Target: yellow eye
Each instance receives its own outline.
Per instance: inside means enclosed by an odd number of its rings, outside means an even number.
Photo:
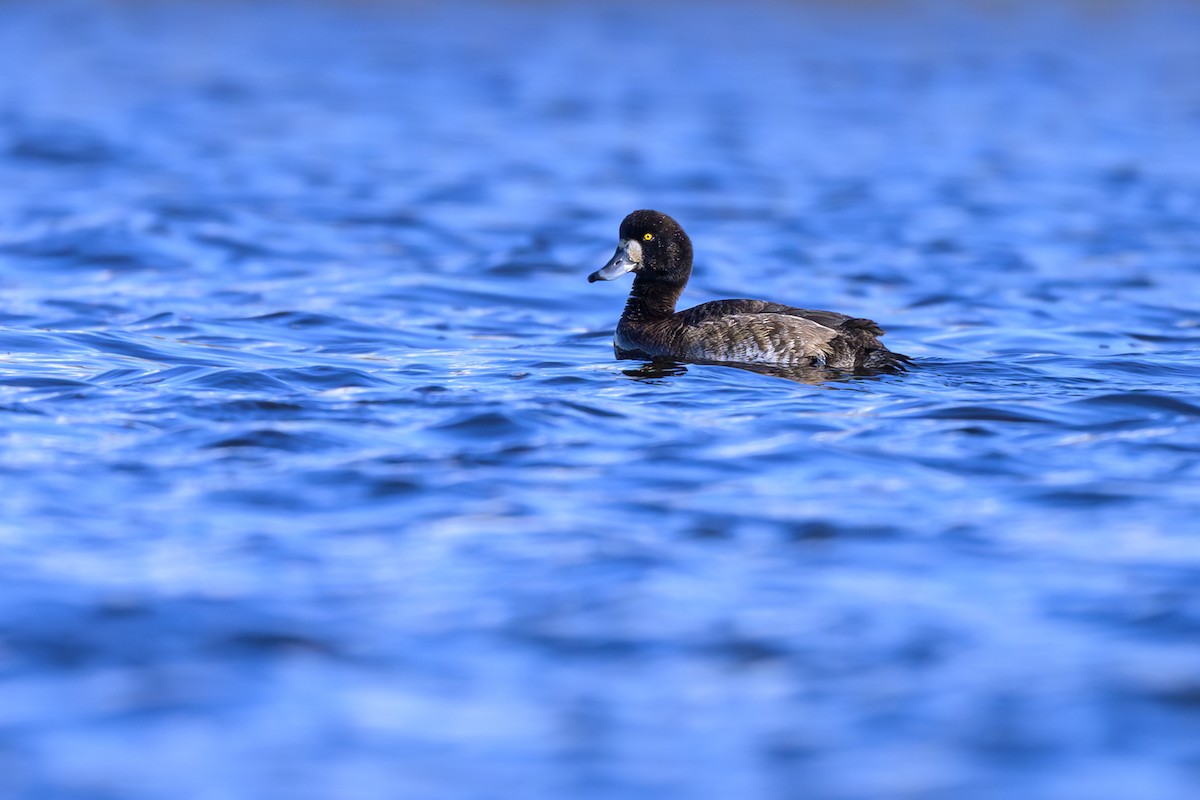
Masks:
[[[654,237],[652,233],[645,233],[643,237],[644,241],[649,241],[653,240]]]

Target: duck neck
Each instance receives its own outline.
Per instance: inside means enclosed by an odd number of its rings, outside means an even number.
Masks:
[[[635,277],[622,318],[631,321],[646,322],[670,318],[675,312],[676,304],[684,286],[651,278],[643,274],[639,274]]]

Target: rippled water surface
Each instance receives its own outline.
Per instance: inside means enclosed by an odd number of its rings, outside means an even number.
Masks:
[[[1193,800],[1200,780],[1200,11],[1190,3],[747,5],[14,2],[0,8],[0,798],[663,798]],[[698,266],[684,303],[744,295],[873,317],[918,364],[910,374],[807,384],[722,366],[654,366],[614,359],[610,340],[628,285],[585,283],[612,251],[620,218],[640,206],[667,210],[693,234]]]

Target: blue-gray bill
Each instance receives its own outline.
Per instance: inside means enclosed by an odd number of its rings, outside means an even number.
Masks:
[[[637,243],[622,243],[617,249],[614,255],[606,265],[588,276],[589,284],[599,280],[610,281],[636,269],[641,266],[640,259],[641,247],[631,247]]]

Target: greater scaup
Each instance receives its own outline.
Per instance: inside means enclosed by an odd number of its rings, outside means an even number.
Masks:
[[[629,214],[620,225],[620,242],[611,261],[588,277],[589,282],[612,280],[630,271],[635,274],[630,296],[616,328],[614,346],[618,357],[776,366],[786,368],[815,367],[862,373],[901,371],[911,359],[887,349],[877,338],[885,333],[875,322],[830,311],[803,309],[760,300],[740,299],[708,302],[677,313],[674,307],[692,272],[693,250],[688,236],[674,219],[658,211],[640,210]]]

